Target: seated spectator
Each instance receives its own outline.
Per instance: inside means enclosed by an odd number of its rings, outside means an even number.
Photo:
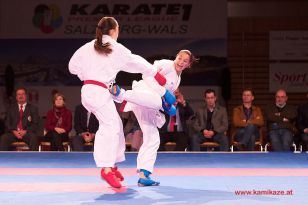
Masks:
[[[209,89],[204,92],[204,97],[206,105],[197,111],[195,117],[195,121],[193,124],[193,128],[195,133],[192,136],[191,143],[191,147],[192,151],[200,151],[200,144],[207,141],[212,142],[216,142],[220,144],[220,151],[228,151],[229,147],[228,139],[225,133],[227,132],[228,128],[228,118],[226,108],[216,104],[216,99],[217,101],[215,90]]]
[[[280,89],[276,92],[275,99],[275,104],[270,104],[267,108],[266,112],[266,116],[268,128],[269,134],[268,132],[269,139],[271,143],[273,151],[290,151],[292,146],[295,129],[294,123],[297,116],[296,109],[295,107],[287,104],[287,100],[288,98],[285,90]]]
[[[89,146],[85,147],[84,144],[90,142],[94,143],[95,133],[97,132],[99,125],[99,123],[97,119],[94,114],[86,110],[86,108],[81,104],[77,106],[76,105],[74,116],[74,128],[76,132],[76,136],[74,136],[72,140],[73,148],[74,151],[93,151],[93,146]]]
[[[64,151],[63,142],[67,142],[69,139],[68,135],[72,128],[72,115],[71,111],[66,108],[65,105],[65,100],[64,95],[60,93],[56,93],[54,96],[53,101],[53,108],[48,111],[47,114],[46,118],[45,127],[46,134],[43,136],[42,141],[49,141],[51,144],[51,151]]]
[[[2,151],[8,151],[11,144],[17,141],[22,141],[26,143],[29,147],[31,151],[38,151],[39,143],[39,137],[37,134],[39,118],[38,111],[37,107],[27,102],[27,93],[25,88],[18,88],[16,91],[16,103],[14,103],[7,109],[6,125],[8,132],[1,136],[0,149]]]
[[[137,120],[133,112],[131,110],[130,112],[122,113],[123,122],[124,126],[124,133],[126,141],[126,143],[130,143],[131,145],[130,151],[139,151],[140,148],[143,142],[143,135],[141,129]]]
[[[189,117],[193,116],[194,113],[188,102],[185,100],[183,94],[181,93],[179,88],[174,91],[174,94],[176,98],[176,116],[170,116],[166,114],[165,113],[166,122],[160,130],[160,144],[159,151],[165,151],[165,145],[166,143],[171,141],[176,143],[175,150],[176,151],[185,151],[185,150],[188,146],[188,129],[186,121],[190,118]]]
[[[263,115],[261,109],[257,106],[253,105],[254,95],[252,89],[245,89],[242,93],[242,105],[237,106],[233,110],[233,125],[236,129],[235,139],[238,143],[238,149],[241,151],[246,150],[250,151],[254,151],[255,147],[255,142],[259,137],[259,131],[260,127],[264,125],[264,120]]]
[[[300,139],[302,143],[303,147],[303,151],[308,151],[308,102],[306,102],[306,103],[300,106],[298,110],[298,116],[297,125],[300,135]],[[308,98],[308,93],[307,95],[307,100]]]

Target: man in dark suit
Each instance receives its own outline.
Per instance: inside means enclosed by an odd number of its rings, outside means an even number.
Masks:
[[[88,112],[82,104],[81,104],[77,106],[76,105],[74,116],[74,128],[76,132],[76,136],[74,137],[72,141],[73,145],[73,150],[76,151],[93,151],[93,146],[90,146],[90,149],[86,150],[84,144],[88,142],[93,142],[95,137],[95,133],[97,132],[99,125],[99,123],[97,119],[93,113]]]
[[[39,120],[38,109],[37,107],[27,102],[27,94],[25,88],[18,88],[16,91],[16,103],[12,104],[7,110],[6,123],[6,127],[8,132],[2,135],[0,143],[0,151],[8,151],[11,144],[17,141],[22,141],[26,143],[29,147],[31,151],[38,151],[39,144],[38,127]]]
[[[308,102],[307,102],[304,104],[300,105],[298,109],[297,126],[299,132],[299,136],[302,144],[303,146],[303,151],[308,151]],[[307,100],[308,98],[308,93],[307,95]]]
[[[220,151],[228,151],[228,147],[229,145],[227,136],[225,134],[228,129],[228,118],[226,108],[216,104],[216,100],[217,100],[215,91],[211,89],[207,89],[204,94],[204,97],[206,105],[198,110],[196,113],[195,121],[193,124],[193,128],[195,132],[192,137],[191,140],[192,151],[200,151],[200,144],[207,141],[211,142],[212,141],[216,142],[220,144]]]
[[[160,144],[159,151],[165,151],[165,144],[170,141],[176,142],[175,152],[176,151],[183,151],[187,148],[188,144],[188,129],[186,121],[190,118],[189,117],[193,116],[194,113],[188,102],[185,100],[183,95],[178,88],[178,89],[174,91],[174,94],[177,100],[176,103],[177,113],[176,111],[176,116],[173,116],[165,115],[166,119],[166,123],[164,125],[160,130]]]

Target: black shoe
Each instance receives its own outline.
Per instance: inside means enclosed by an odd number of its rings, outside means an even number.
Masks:
[[[240,151],[246,151],[247,150],[245,145],[241,143],[238,143],[236,146],[237,150]]]

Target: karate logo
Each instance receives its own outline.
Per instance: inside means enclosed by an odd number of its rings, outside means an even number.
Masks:
[[[34,26],[38,28],[44,33],[52,33],[53,31],[61,26],[63,22],[63,19],[60,13],[60,10],[58,6],[53,4],[48,6],[49,5],[39,4],[41,5],[37,5],[34,11],[34,15],[32,21]]]

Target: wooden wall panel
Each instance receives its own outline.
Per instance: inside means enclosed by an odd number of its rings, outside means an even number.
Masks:
[[[270,103],[274,103],[274,93],[269,93],[269,32],[273,30],[308,30],[308,17],[228,17],[228,65],[230,69],[231,79],[231,98],[228,102],[228,110],[232,110],[233,107],[241,103],[241,93],[243,88],[250,87],[254,89],[255,93],[255,103],[263,107]],[[289,98],[288,102],[289,104],[298,105],[308,101],[305,93],[288,93]]]

